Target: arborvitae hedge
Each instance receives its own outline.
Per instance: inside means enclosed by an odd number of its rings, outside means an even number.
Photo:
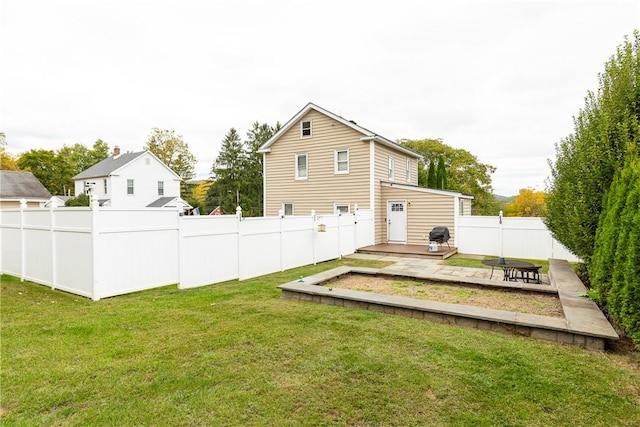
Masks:
[[[591,282],[597,298],[616,323],[634,342],[640,349],[640,161],[635,150],[630,150],[626,164],[616,175],[603,203],[603,211],[596,236],[596,243],[590,271]]]

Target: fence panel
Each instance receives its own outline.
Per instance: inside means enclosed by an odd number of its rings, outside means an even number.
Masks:
[[[239,278],[238,259],[238,218],[234,215],[206,216],[181,217],[180,270],[180,288],[190,288]]]
[[[282,258],[282,263],[281,270],[285,270],[305,265],[313,264],[314,260],[313,255],[314,234],[318,232],[313,227],[313,219],[309,216],[298,216],[300,217],[291,216],[282,218],[282,242],[281,246]]]
[[[463,253],[534,259],[561,258],[571,261],[579,261],[579,258],[574,255],[555,239],[540,218],[493,217],[479,216],[460,216],[458,220],[459,231],[458,240],[458,251]]]
[[[239,279],[242,280],[280,271],[281,267],[280,248],[280,217],[270,217],[268,218],[247,218],[240,222],[239,231],[239,251],[238,255],[239,263]]]

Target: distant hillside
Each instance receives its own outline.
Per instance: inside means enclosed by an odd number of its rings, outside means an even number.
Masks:
[[[497,202],[507,204],[512,202],[515,198],[515,196],[503,196],[494,194],[494,196]]]

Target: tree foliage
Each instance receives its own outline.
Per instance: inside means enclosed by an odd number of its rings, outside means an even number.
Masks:
[[[0,132],[0,170],[11,170],[15,171],[19,170],[16,160],[14,156],[7,152],[6,147],[8,145],[6,140],[6,136],[4,132]]]
[[[183,135],[178,135],[172,130],[166,130],[157,128],[153,128],[144,147],[155,155],[173,171],[182,178],[181,187],[181,196],[187,197],[187,186],[186,181],[190,180],[194,175],[195,168],[197,161],[195,157],[189,150],[189,146],[183,139]]]
[[[65,202],[65,206],[70,207],[86,206],[90,206],[90,204],[91,200],[89,195],[82,193],[84,194],[80,194],[73,198],[69,199]]]
[[[574,120],[574,132],[556,145],[556,161],[550,162],[551,180],[548,184],[547,213],[545,222],[556,238],[589,265],[594,251],[596,232],[603,206],[603,196],[610,186],[615,173],[624,164],[628,146],[638,146],[640,142],[640,74],[640,32],[635,31],[631,42],[627,38],[605,65],[605,71],[599,77],[599,86],[596,93],[589,92],[585,99],[585,105]]]
[[[255,122],[247,133],[246,141],[242,142],[238,132],[233,128],[228,132],[224,139],[218,156],[212,167],[212,177],[216,180],[209,189],[207,196],[207,207],[211,210],[219,205],[224,214],[235,213],[238,199],[244,216],[259,216],[263,214],[263,156],[256,151],[280,128],[279,122],[274,126]]]
[[[496,202],[492,193],[491,174],[495,172],[496,168],[490,165],[481,163],[474,155],[463,149],[456,149],[445,144],[439,139],[408,140],[408,139],[398,141],[403,145],[423,155],[422,166],[424,170],[424,164],[434,162],[442,155],[446,169],[446,188],[474,196],[472,209],[475,215],[496,215],[498,211]],[[425,179],[421,179],[418,185],[429,186]]]
[[[433,158],[432,157],[429,161],[426,185],[423,181],[422,184],[423,185],[429,188],[436,188],[437,183],[436,168]],[[420,185],[420,181],[419,179],[419,183]]]
[[[530,217],[544,217],[546,210],[546,201],[545,203],[546,194],[542,191],[536,191],[530,188],[519,189],[519,194],[515,197],[513,201],[505,206],[504,212],[505,216]]]
[[[99,138],[90,149],[82,144],[78,143],[69,146],[65,145],[57,151],[40,149],[35,149],[22,153],[17,160],[17,164],[21,170],[32,172],[51,194],[63,195],[70,194],[74,188],[73,177],[79,173],[108,157],[109,146]]]
[[[446,166],[444,158],[441,153],[438,157],[438,163],[436,169],[436,186],[433,188],[442,189],[447,189],[447,181]]]

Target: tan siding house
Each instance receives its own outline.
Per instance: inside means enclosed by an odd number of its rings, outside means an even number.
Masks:
[[[435,190],[418,187],[418,161],[421,155],[309,102],[270,139],[259,150],[263,155],[264,179],[264,216],[275,216],[281,211],[286,215],[308,215],[313,209],[319,214],[330,214],[338,210],[352,214],[356,208],[373,209],[375,217],[375,243],[428,244],[428,233],[434,226],[448,226],[453,237],[456,223],[455,217],[460,213],[470,214],[470,202],[472,197],[452,192]]]

